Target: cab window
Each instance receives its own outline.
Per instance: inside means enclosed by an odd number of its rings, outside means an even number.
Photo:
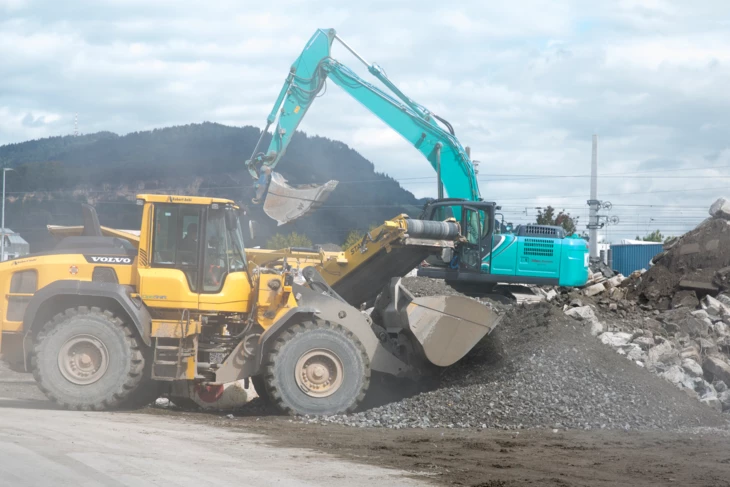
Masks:
[[[464,215],[465,221],[464,223],[467,230],[466,234],[467,240],[470,244],[478,245],[489,233],[490,222],[488,216],[484,210],[477,210],[466,208]]]
[[[210,208],[208,212],[206,228],[203,274],[203,292],[219,292],[228,273],[246,271],[245,258],[245,253],[241,234],[240,223],[232,209],[218,208]]]
[[[460,214],[461,216],[462,207],[457,205],[448,206],[447,204],[442,206],[437,206],[434,211],[434,215],[432,219],[438,221],[444,221],[453,218],[458,220]]]
[[[191,290],[196,292],[198,272],[197,273],[200,233],[201,211],[199,207],[187,205],[175,205],[159,204],[155,206],[154,223],[155,228],[152,246],[152,267],[165,267],[178,268],[185,273]]]

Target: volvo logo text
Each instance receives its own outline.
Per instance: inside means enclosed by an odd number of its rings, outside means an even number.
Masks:
[[[127,265],[132,264],[133,259],[129,257],[105,256],[85,256],[88,262],[95,263],[116,264]]]

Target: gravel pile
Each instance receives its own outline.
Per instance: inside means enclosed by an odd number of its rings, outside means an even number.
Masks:
[[[626,283],[630,297],[657,309],[664,310],[675,307],[681,302],[681,298],[700,299],[706,294],[714,296],[724,289],[730,291],[730,273],[730,221],[719,216],[704,221],[694,229],[674,241],[664,245],[665,250],[653,258],[654,265],[639,277]],[[676,296],[682,292],[685,296]]]
[[[332,423],[358,427],[419,428],[437,427],[460,428],[643,429],[669,429],[704,426],[721,426],[726,423],[721,414],[701,404],[671,384],[621,356],[592,336],[588,327],[564,315],[562,311],[546,303],[517,306],[510,310],[500,326],[498,337],[491,336],[462,361],[443,372],[439,388],[355,414],[303,419],[307,423]]]

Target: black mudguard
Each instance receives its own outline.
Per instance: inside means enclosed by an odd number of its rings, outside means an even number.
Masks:
[[[36,292],[27,307],[24,316],[24,329],[36,332],[45,323],[36,323],[37,314],[43,305],[50,299],[65,296],[83,296],[109,298],[115,300],[126,313],[138,331],[141,338],[147,346],[151,346],[151,317],[144,303],[139,299],[132,299],[133,287],[113,283],[72,280],[58,280],[44,287]]]

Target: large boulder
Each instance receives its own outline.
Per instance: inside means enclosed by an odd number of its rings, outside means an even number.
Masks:
[[[577,307],[572,307],[565,311],[565,314],[581,321],[587,321],[589,322],[597,319],[594,310],[589,306],[581,306]]]
[[[701,358],[700,351],[696,344],[692,343],[680,351],[679,356],[681,360],[689,359],[693,360],[698,363],[701,363]]]
[[[717,397],[720,402],[722,405],[722,410],[725,411],[730,410],[730,390],[725,389],[725,390],[719,393]]]
[[[663,378],[669,381],[678,386],[683,387],[687,387],[691,382],[683,370],[680,366],[673,365],[664,372],[658,375]]]
[[[699,363],[692,359],[688,358],[682,360],[682,367],[687,374],[693,377],[703,377],[703,370]]]
[[[607,289],[606,288],[603,283],[597,283],[599,284],[594,284],[583,289],[583,293],[587,296],[594,296],[599,294],[605,291]]]
[[[730,364],[718,356],[712,356],[705,358],[703,364],[703,369],[708,378],[715,380],[722,381],[726,384],[730,384]]]
[[[725,198],[721,197],[712,204],[709,210],[709,214],[714,217],[719,218],[730,219],[730,202]]]
[[[649,370],[665,369],[673,365],[679,365],[680,361],[678,351],[672,347],[672,345],[669,341],[665,341],[660,344],[653,347],[648,351],[647,366]]]
[[[699,305],[699,301],[696,295],[696,292],[692,290],[683,290],[676,292],[672,299],[672,308],[678,308],[682,307],[693,310]]]
[[[707,336],[709,331],[708,323],[694,315],[690,309],[682,307],[664,312],[659,318],[663,323],[663,327],[670,333],[687,333],[692,337]]]
[[[604,331],[603,325],[597,318],[593,310],[590,306],[580,306],[571,308],[565,311],[565,314],[589,325],[590,329],[590,333],[594,336],[598,335]]]
[[[655,342],[653,338],[645,336],[640,336],[636,338],[631,342],[641,347],[644,351],[649,349],[655,345]]]
[[[629,344],[632,338],[632,334],[623,332],[603,332],[599,337],[602,343],[612,346],[613,348],[617,348],[625,346]]]
[[[723,304],[728,307],[730,307],[730,297],[726,294],[719,294],[716,298],[717,300]],[[730,269],[730,268],[726,268],[729,269]]]
[[[725,304],[709,295],[704,297],[701,303],[703,309],[705,309],[708,314],[711,318],[716,317],[722,318],[724,316],[730,316],[730,307],[725,305]]]
[[[730,266],[717,270],[713,278],[713,283],[719,287],[725,289],[730,288]],[[730,303],[724,303],[729,305]]]

